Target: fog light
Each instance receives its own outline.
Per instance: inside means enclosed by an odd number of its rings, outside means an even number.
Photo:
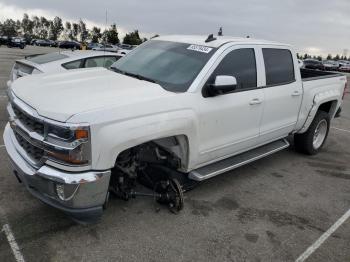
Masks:
[[[68,184],[63,184],[57,183],[56,186],[56,193],[59,199],[63,201],[67,201],[72,199],[77,191],[79,187],[79,184],[72,184],[74,185]]]
[[[65,198],[64,185],[62,184],[56,184],[56,191],[57,195],[61,200],[65,200]]]

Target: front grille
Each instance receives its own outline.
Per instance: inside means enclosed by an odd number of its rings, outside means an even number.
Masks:
[[[15,114],[18,120],[26,127],[30,130],[36,132],[41,135],[43,136],[44,134],[44,124],[38,120],[30,116],[17,107],[16,105],[12,104],[12,107]]]
[[[35,146],[34,146],[22,137],[17,133],[16,134],[16,138],[19,144],[24,150],[34,161],[39,162],[42,158],[44,155],[44,150],[41,149]]]

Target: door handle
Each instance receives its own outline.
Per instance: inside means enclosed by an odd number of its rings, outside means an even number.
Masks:
[[[294,91],[292,94],[292,96],[296,97],[294,96],[300,96],[301,94],[301,92],[299,91]]]
[[[249,103],[251,105],[255,105],[263,103],[261,102],[263,101],[258,98],[256,98],[252,99]]]

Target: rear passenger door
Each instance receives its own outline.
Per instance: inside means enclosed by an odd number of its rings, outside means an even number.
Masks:
[[[259,143],[263,143],[287,136],[294,128],[297,120],[302,99],[302,84],[295,78],[300,77],[300,74],[295,74],[296,70],[299,70],[297,63],[292,62],[297,58],[292,55],[291,51],[287,49],[273,47],[275,48],[262,48],[261,53],[263,57],[265,70],[266,81],[266,85],[264,89],[265,99],[264,111],[261,123]]]

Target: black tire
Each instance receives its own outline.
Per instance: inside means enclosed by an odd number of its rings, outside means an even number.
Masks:
[[[330,125],[330,117],[328,113],[320,110],[316,114],[316,115],[309,128],[305,133],[301,134],[295,134],[294,137],[294,141],[295,149],[300,152],[310,155],[314,155],[318,153],[322,148],[328,136]],[[316,129],[322,121],[327,121],[327,127],[326,134],[323,140],[321,145],[316,148],[314,146],[314,137]]]

